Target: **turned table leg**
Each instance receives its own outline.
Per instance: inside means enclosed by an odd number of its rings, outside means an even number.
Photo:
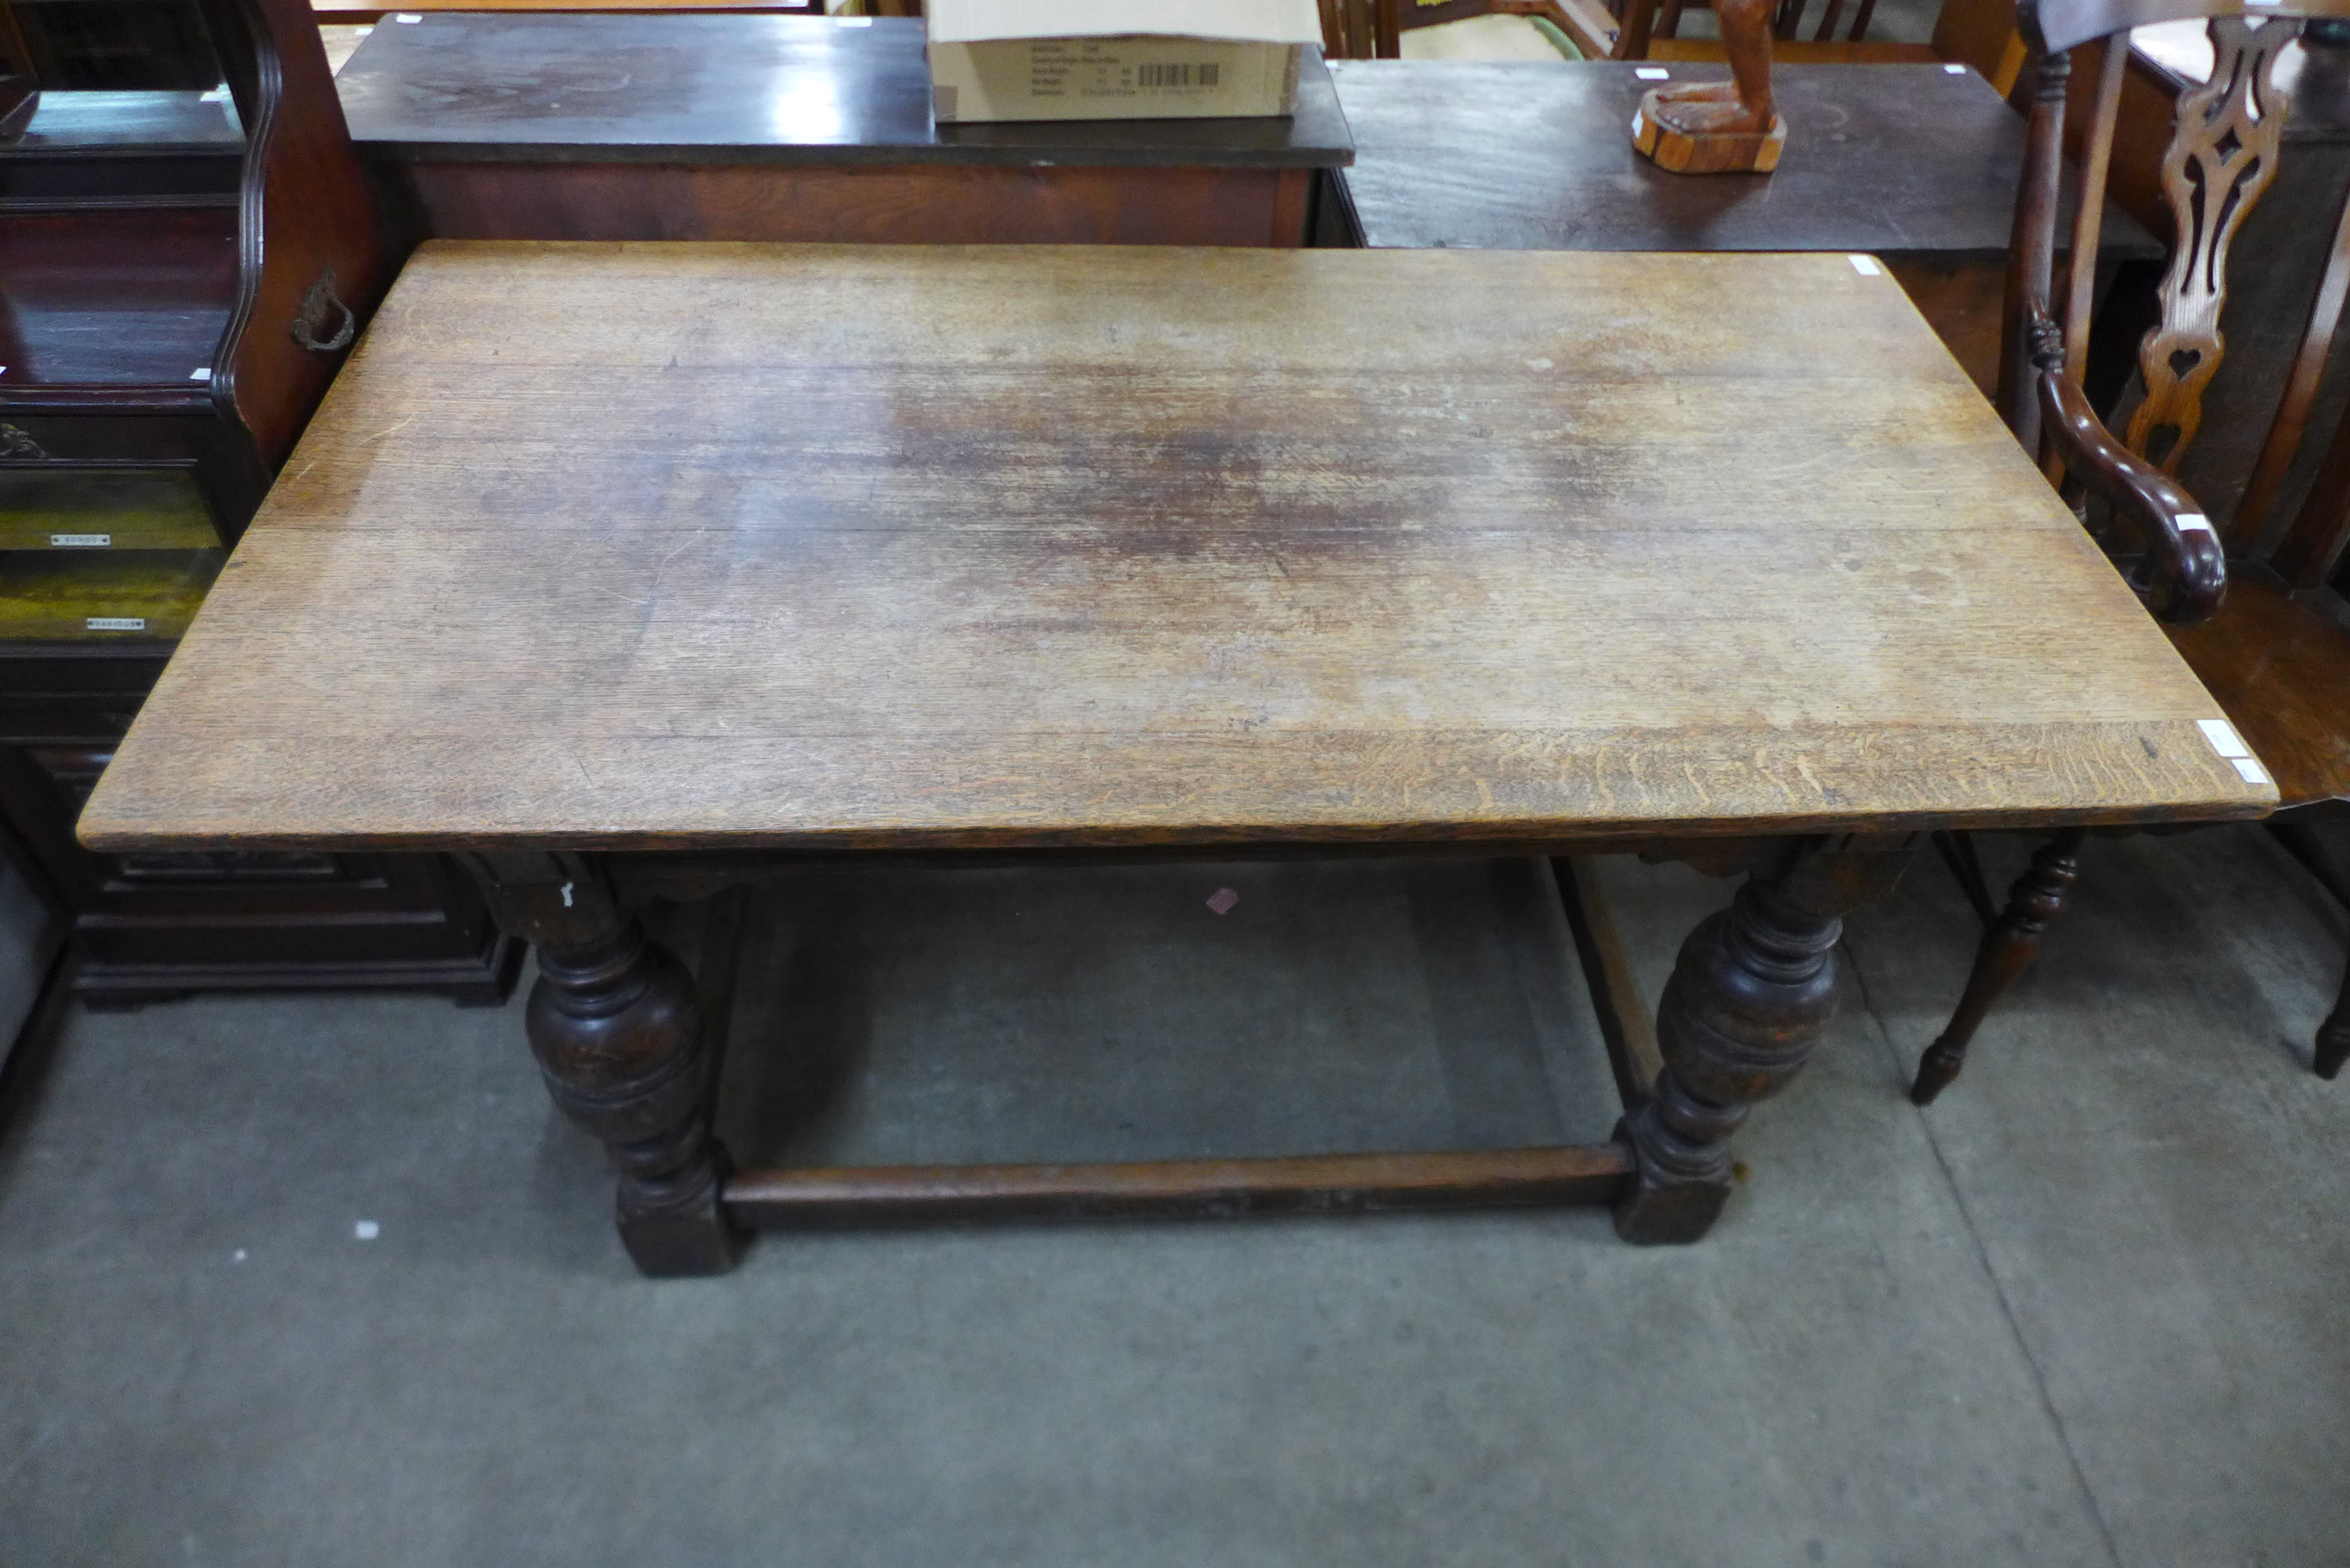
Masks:
[[[556,1106],[601,1142],[618,1176],[618,1224],[622,1242],[642,1272],[656,1277],[723,1273],[734,1261],[735,1237],[720,1203],[726,1156],[710,1128],[716,1085],[691,979],[678,959],[651,941],[588,862],[567,856],[479,856],[474,863],[502,928],[537,949],[539,973],[527,1002],[525,1029]]]
[[[1658,1038],[1665,1064],[1651,1097],[1626,1116],[1617,1135],[1632,1147],[1638,1168],[1615,1206],[1616,1229],[1626,1241],[1641,1243],[1683,1243],[1701,1238],[1718,1218],[1731,1188],[1730,1138],[1754,1104],[1783,1088],[1800,1069],[1834,1011],[1837,985],[1834,953],[1844,913],[1890,889],[1910,856],[1908,837],[1842,836],[1802,842],[1742,886],[1730,908],[1701,922],[1684,944],[1659,1006]]]

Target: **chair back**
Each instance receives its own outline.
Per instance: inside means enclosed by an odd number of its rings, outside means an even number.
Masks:
[[[2348,0],[2021,0],[2017,26],[2031,54],[2027,148],[2011,245],[1997,403],[2003,417],[2028,449],[2041,448],[2041,417],[2030,324],[2038,314],[2062,328],[2064,374],[2077,386],[2086,359],[2100,228],[2131,27],[2200,18],[2208,24],[2215,62],[2207,81],[2182,95],[2161,170],[2162,191],[2175,228],[2171,258],[2159,289],[2159,317],[2138,347],[2145,397],[2133,414],[2123,444],[2171,475],[2200,424],[2203,392],[2225,358],[2220,321],[2231,243],[2276,172],[2289,103],[2271,79],[2276,57],[2309,17],[2350,17]],[[2069,247],[2071,265],[2059,299],[2054,267],[2067,99],[2075,50],[2097,74],[2083,148],[2079,196]],[[2272,446],[2307,417],[2288,389],[2268,443]],[[2230,541],[2241,545],[2260,521],[2239,509]]]

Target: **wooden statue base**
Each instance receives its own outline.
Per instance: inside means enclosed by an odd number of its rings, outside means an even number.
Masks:
[[[1760,133],[1692,133],[1677,129],[1659,117],[1655,88],[1643,97],[1631,126],[1635,149],[1664,170],[1677,173],[1769,172],[1776,167],[1788,135],[1784,119],[1774,113],[1769,130]]]

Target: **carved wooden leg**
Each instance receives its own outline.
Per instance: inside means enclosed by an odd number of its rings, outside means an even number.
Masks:
[[[600,1140],[618,1175],[618,1223],[622,1241],[642,1272],[658,1277],[723,1273],[733,1262],[735,1238],[720,1202],[726,1155],[710,1130],[715,1083],[691,979],[677,958],[648,940],[634,916],[620,909],[601,879],[577,857],[481,857],[485,879],[501,927],[537,946],[540,973],[527,1002],[526,1024],[530,1044],[557,1108]]]
[[[1914,1105],[1927,1106],[1960,1074],[1969,1043],[1991,1007],[2036,959],[2048,925],[2063,909],[2065,894],[2078,875],[2078,856],[2086,830],[2069,827],[2057,833],[2035,853],[2025,872],[2013,886],[2002,915],[1982,939],[1964,992],[1944,1033],[1923,1053],[1910,1095]]]
[[[1659,1005],[1658,1033],[1665,1064],[1652,1097],[1626,1116],[1617,1132],[1633,1148],[1638,1168],[1614,1211],[1618,1235],[1639,1243],[1689,1242],[1702,1237],[1717,1219],[1731,1188],[1729,1138],[1755,1103],[1779,1091],[1796,1075],[1834,1011],[1836,980],[1833,952],[1845,912],[1890,888],[1909,857],[1908,838],[1844,836],[1806,842],[1742,886],[1730,909],[1701,922],[1684,944]]]

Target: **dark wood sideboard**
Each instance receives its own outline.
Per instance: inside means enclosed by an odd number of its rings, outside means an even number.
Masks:
[[[506,239],[1117,243],[1297,246],[1311,234],[1317,173],[1352,161],[1352,141],[1319,51],[1307,49],[1294,118],[934,125],[920,20],[752,15],[434,14],[382,22],[343,68],[338,83],[357,146],[411,204],[421,234],[440,238]]]
[[[32,55],[46,77],[33,117],[0,155],[0,815],[72,914],[76,995],[95,1005],[130,1005],[205,989],[352,985],[422,987],[484,1002],[501,1000],[519,967],[520,947],[497,934],[471,886],[439,857],[248,852],[231,846],[192,854],[92,855],[73,841],[74,819],[398,265],[376,201],[345,130],[315,26],[302,0],[185,0],[174,36],[191,40],[161,76],[80,70],[70,50],[76,37],[112,38],[107,16],[45,17]]]

